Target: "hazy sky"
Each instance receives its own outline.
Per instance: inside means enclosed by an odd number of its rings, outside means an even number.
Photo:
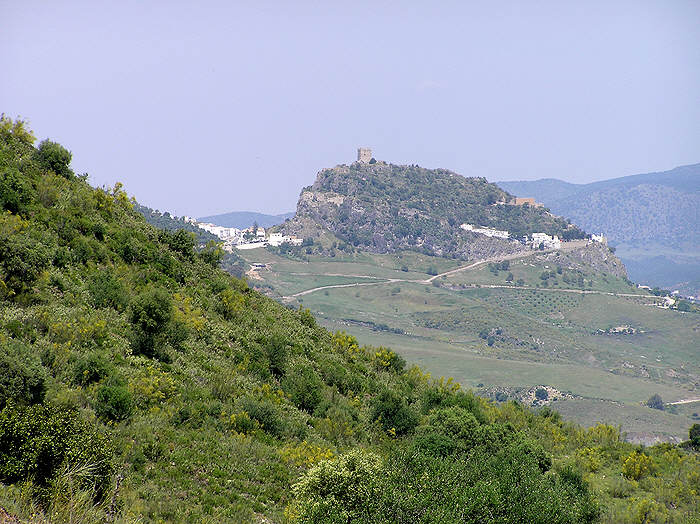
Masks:
[[[485,176],[491,181],[551,177],[580,182],[660,170],[700,161],[700,1],[615,1],[353,2],[63,1],[0,0],[0,111],[29,120],[38,137],[59,141],[73,152],[75,171],[88,173],[95,186],[122,181],[130,194],[151,207],[196,216],[238,210],[280,212],[294,209],[301,187],[311,184],[321,168],[354,161],[358,145],[372,147],[376,158],[396,163],[449,168],[467,176]]]

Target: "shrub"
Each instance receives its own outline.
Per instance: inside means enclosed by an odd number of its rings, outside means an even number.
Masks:
[[[112,272],[108,270],[101,270],[96,273],[88,285],[88,289],[94,306],[98,308],[102,308],[111,307],[118,311],[122,311],[128,306],[128,297],[126,289],[120,280],[114,276]]]
[[[392,371],[395,373],[401,372],[405,367],[406,363],[404,359],[393,351],[387,348],[379,346],[374,352],[372,359],[377,369]]]
[[[159,241],[165,244],[173,251],[179,254],[188,260],[194,259],[195,235],[193,232],[185,231],[184,229],[180,229],[172,233],[165,230],[159,230]]]
[[[413,450],[404,450],[398,447],[378,473],[379,485],[376,498],[367,501],[366,512],[357,521],[380,522],[534,522],[583,523],[596,521],[598,511],[585,483],[575,473],[543,474],[534,457],[521,455],[518,448],[505,448],[496,452],[477,450],[471,455],[458,458],[424,455]],[[336,513],[345,508],[344,501],[338,500]]]
[[[136,354],[142,354],[146,356],[159,358],[167,361],[167,356],[161,348],[157,347],[157,343],[162,341],[160,336],[171,320],[173,315],[172,299],[167,291],[161,288],[152,288],[140,294],[132,303],[130,317],[133,328],[132,339],[132,348]]]
[[[654,394],[646,401],[646,405],[649,407],[653,409],[664,410],[664,404],[662,399],[660,395],[658,394]]]
[[[131,416],[133,409],[133,400],[130,391],[124,386],[115,381],[111,383],[103,385],[98,389],[95,407],[95,411],[98,416],[104,420],[116,422],[126,420]]]
[[[231,414],[229,418],[229,423],[233,431],[244,434],[250,434],[260,427],[260,425],[258,421],[251,418],[247,412],[243,411],[238,413]]]
[[[21,212],[29,202],[31,195],[29,186],[18,171],[6,168],[0,177],[0,209],[4,209],[16,214]]]
[[[97,496],[103,495],[108,487],[113,469],[112,460],[113,451],[106,438],[100,435],[89,425],[80,418],[76,410],[51,406],[38,405],[29,407],[8,406],[0,412],[0,480],[7,483],[30,480],[45,487],[57,474],[62,466],[67,465],[88,467],[92,475],[83,478],[84,488],[95,487]]]
[[[700,448],[700,424],[693,424],[689,430],[689,439],[692,445],[697,448]]]
[[[269,362],[270,371],[273,375],[282,376],[285,374],[286,364],[288,353],[288,348],[289,344],[287,339],[279,335],[274,335],[269,338],[265,347]]]
[[[535,391],[535,395],[536,399],[541,401],[546,400],[548,400],[548,393],[546,389],[542,387],[538,387]]]
[[[29,348],[19,341],[10,341],[0,347],[0,410],[9,402],[25,405],[38,403],[42,401],[45,395],[47,374],[37,357],[33,354]]]
[[[240,399],[240,405],[241,411],[247,413],[248,417],[258,422],[263,430],[274,436],[281,436],[283,432],[284,426],[278,408],[271,402],[267,400],[260,400],[247,396]]]
[[[219,243],[211,239],[206,245],[206,247],[198,253],[200,259],[206,263],[213,267],[218,268],[225,255],[224,250],[220,247]]]
[[[404,399],[392,390],[385,390],[371,400],[371,419],[380,422],[385,430],[394,432],[398,435],[403,435],[413,430],[416,426],[418,422],[418,414],[410,407],[409,407]]]
[[[295,502],[285,511],[291,521],[307,523],[315,522],[342,523],[358,521],[367,521],[371,514],[370,509],[380,495],[379,488],[380,484],[379,473],[382,464],[379,455],[359,449],[355,449],[335,459],[321,461],[310,469],[293,488]]]
[[[48,267],[50,260],[49,253],[45,246],[33,239],[25,233],[16,233],[9,236],[0,235],[0,279],[9,291],[11,296],[28,291],[44,270]]]
[[[289,396],[292,402],[298,407],[310,413],[314,410],[321,400],[323,392],[324,383],[309,362],[299,361],[292,366],[281,383],[281,387]]]
[[[69,166],[72,159],[72,154],[58,143],[46,139],[40,143],[38,148],[35,153],[38,164],[45,171],[52,171],[56,174],[66,178],[70,178],[74,175]]]
[[[73,368],[73,376],[74,382],[84,386],[101,380],[109,375],[111,367],[106,357],[100,353],[93,353],[86,355],[81,355],[75,362]]]
[[[316,328],[317,326],[315,318],[308,308],[304,309],[300,306],[299,311],[300,321],[308,327],[312,328]]]
[[[245,300],[242,294],[234,291],[233,289],[227,287],[219,293],[219,300],[217,307],[218,312],[227,320],[232,320],[245,308]]]
[[[139,295],[132,305],[130,319],[133,325],[143,332],[150,334],[156,334],[161,332],[172,317],[172,301],[169,293],[165,290],[161,288],[154,288],[144,292]]]
[[[622,472],[625,477],[632,480],[638,480],[648,474],[651,470],[654,461],[648,456],[635,450],[629,455],[623,459],[622,468]]]

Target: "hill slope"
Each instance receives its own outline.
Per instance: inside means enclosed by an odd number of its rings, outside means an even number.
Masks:
[[[568,217],[589,231],[607,234],[611,245],[618,246],[618,254],[630,268],[630,275],[634,280],[668,287],[680,285],[684,281],[700,281],[700,230],[697,226],[700,222],[700,163],[676,168],[666,172],[635,175],[582,185],[569,184],[555,179],[549,179],[530,182],[499,182],[499,186],[519,196],[533,196],[542,201],[556,213]],[[686,286],[689,292],[693,286]]]
[[[44,140],[37,149],[23,123],[0,119],[0,429],[0,514],[38,522],[248,522],[449,521],[593,522],[600,514],[613,523],[630,513],[655,511],[682,521],[699,502],[694,486],[699,466],[697,456],[677,446],[640,451],[622,442],[615,427],[600,425],[588,431],[564,422],[550,410],[535,414],[514,403],[498,407],[462,391],[450,380],[435,380],[384,347],[360,347],[354,337],[321,329],[308,311],[288,309],[248,288],[245,283],[216,269],[221,254],[215,249],[195,250],[193,238],[184,231],[172,233],[148,225],[121,189],[94,189],[70,170],[71,153],[58,144]]]
[[[462,230],[459,226],[465,223],[508,231],[514,239],[537,232],[543,232],[568,239],[583,238],[585,233],[561,218],[552,215],[542,208],[507,205],[510,195],[482,178],[466,178],[444,169],[430,170],[416,166],[401,166],[383,163],[367,164],[357,162],[320,171],[313,185],[301,191],[295,218],[283,225],[284,231],[306,237],[318,236],[318,228],[328,230],[342,240],[356,247],[374,252],[391,252],[401,249],[414,249],[425,253],[464,258],[517,251],[520,247],[517,242],[487,237]]]

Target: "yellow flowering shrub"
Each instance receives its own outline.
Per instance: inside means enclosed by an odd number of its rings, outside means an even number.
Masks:
[[[608,424],[599,423],[595,426],[588,429],[585,435],[587,441],[593,444],[597,444],[601,446],[610,446],[620,442],[620,433],[619,428]]]
[[[594,447],[587,447],[576,450],[576,454],[577,460],[584,469],[591,472],[596,472],[602,467],[603,459],[599,449]]]
[[[130,382],[130,388],[137,404],[142,408],[147,408],[155,406],[163,402],[176,396],[177,390],[174,379],[170,376],[158,370],[154,366],[150,365],[146,369],[146,373]]]
[[[173,294],[174,307],[174,321],[182,323],[192,330],[200,334],[204,329],[206,321],[201,309],[193,307],[191,298],[178,293]]]
[[[632,480],[638,480],[650,473],[653,465],[653,460],[646,455],[635,450],[629,455],[623,459],[622,466],[622,472],[625,477]]]
[[[333,348],[337,351],[345,354],[352,358],[357,358],[357,356],[364,354],[364,350],[360,347],[356,338],[342,331],[337,331],[332,337],[331,341]]]
[[[313,444],[305,440],[298,444],[290,444],[283,447],[279,450],[279,454],[284,461],[298,467],[309,467],[323,460],[327,460],[333,458],[334,454],[330,449]]]

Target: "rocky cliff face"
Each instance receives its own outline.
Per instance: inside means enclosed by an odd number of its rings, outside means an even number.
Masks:
[[[544,232],[566,238],[580,238],[585,235],[581,230],[541,208],[507,205],[510,195],[482,178],[466,178],[446,170],[430,170],[414,166],[397,166],[381,163],[374,164],[355,164],[322,170],[313,185],[303,190],[300,196],[295,217],[281,227],[287,233],[307,237],[319,237],[322,230],[326,230],[346,242],[367,251],[382,252],[412,249],[439,256],[472,259],[522,251],[523,247],[518,241],[493,238],[461,230],[459,224],[468,223],[509,231],[514,238],[535,232]]]
[[[539,254],[535,252],[535,260],[542,265],[549,263],[564,265],[573,269],[585,271],[590,270],[600,273],[607,273],[622,278],[627,278],[627,271],[622,261],[612,253],[608,247],[600,243],[589,243],[581,242],[581,247],[572,250],[548,252]]]

